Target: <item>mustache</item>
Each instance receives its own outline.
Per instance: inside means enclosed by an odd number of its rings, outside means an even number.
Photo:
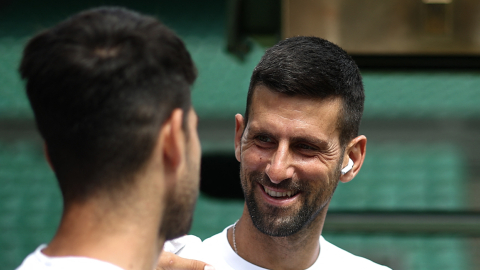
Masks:
[[[273,188],[289,190],[297,192],[306,190],[306,185],[302,184],[300,184],[306,181],[301,181],[295,182],[290,178],[284,180],[277,184],[272,182],[266,173],[262,172],[253,172],[251,173],[250,174],[250,179],[254,181],[259,183],[264,186]]]

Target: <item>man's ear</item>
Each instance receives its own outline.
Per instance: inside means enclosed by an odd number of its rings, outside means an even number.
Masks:
[[[242,115],[240,114],[236,114],[235,117],[235,156],[238,162],[239,161],[240,163],[241,159],[241,143],[242,137],[244,130],[245,126],[244,125],[244,119]]]
[[[363,164],[365,158],[366,150],[367,139],[364,135],[360,135],[352,140],[348,145],[345,150],[345,152],[342,167],[343,168],[348,165],[349,157],[353,162],[353,167],[349,171],[344,174],[340,176],[340,181],[345,183],[350,181],[357,175],[361,168]]]
[[[171,173],[177,173],[185,157],[186,140],[185,133],[182,127],[183,121],[183,117],[184,113],[182,109],[177,108],[173,110],[169,118],[165,122],[162,127],[159,133],[159,137],[156,145],[161,147],[160,151],[162,152],[163,161],[165,168],[165,170]]]
[[[52,171],[55,171],[52,163],[50,157],[47,144],[46,143],[45,141],[43,147],[45,158],[47,161]]]

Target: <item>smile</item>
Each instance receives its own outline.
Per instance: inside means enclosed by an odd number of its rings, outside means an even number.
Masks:
[[[263,186],[265,193],[266,193],[272,197],[290,197],[295,195],[297,193],[293,191],[282,192],[278,192],[271,190],[268,188],[264,186]]]

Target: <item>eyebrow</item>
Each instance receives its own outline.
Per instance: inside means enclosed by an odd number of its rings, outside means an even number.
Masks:
[[[327,141],[320,139],[316,137],[305,135],[307,136],[296,136],[290,139],[293,143],[297,143],[304,142],[315,145],[321,148],[321,149],[325,149],[329,147],[330,145],[331,144]]]
[[[289,139],[293,143],[298,143],[303,142],[315,145],[322,149],[326,149],[330,147],[330,143],[328,141],[312,136],[306,135],[302,135],[304,136],[295,136]],[[250,127],[249,134],[257,135],[259,134],[268,135],[274,137],[276,137],[270,132],[266,131],[261,127]]]

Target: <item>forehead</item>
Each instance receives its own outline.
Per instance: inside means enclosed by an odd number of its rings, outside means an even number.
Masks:
[[[260,85],[255,88],[252,98],[249,115],[249,126],[262,129],[274,127],[280,131],[287,131],[294,132],[298,135],[311,135],[323,137],[326,139],[334,137],[338,139],[339,132],[337,123],[341,112],[342,104],[341,98],[335,97],[325,99],[300,96],[290,96],[269,90],[266,86]]]

